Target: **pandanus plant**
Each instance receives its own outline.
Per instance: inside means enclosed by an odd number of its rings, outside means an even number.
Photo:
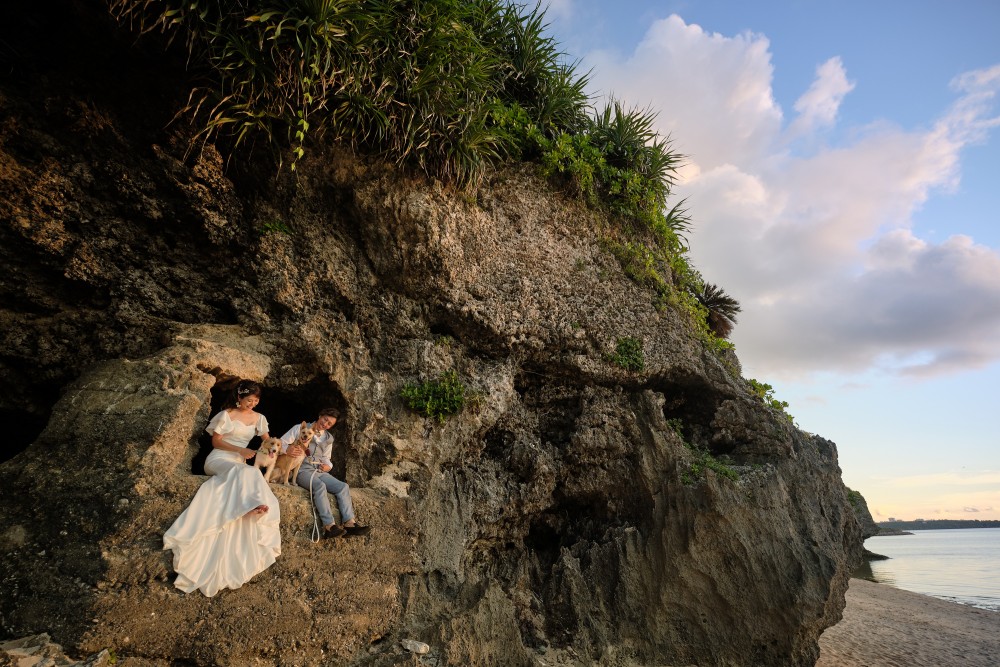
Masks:
[[[741,309],[738,301],[728,295],[719,287],[711,283],[702,284],[702,289],[694,295],[707,310],[707,323],[710,330],[719,338],[728,338],[736,323],[736,318]]]

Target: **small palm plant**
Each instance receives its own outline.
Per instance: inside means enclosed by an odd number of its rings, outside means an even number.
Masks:
[[[663,214],[662,225],[672,233],[677,240],[679,245],[679,249],[686,251],[690,247],[686,236],[690,231],[692,222],[687,208],[683,207],[687,199],[683,199],[675,205],[668,211]]]
[[[599,176],[611,211],[635,220],[642,227],[654,230],[663,220],[663,211],[684,156],[672,150],[670,139],[661,137],[655,127],[656,113],[648,109],[626,109],[619,101],[612,99],[594,117],[588,132],[588,140],[601,154],[605,163]]]
[[[224,2],[209,0],[110,0],[111,12],[121,21],[137,27],[142,33],[161,29],[171,40],[179,34],[184,37],[191,62],[200,68],[204,84],[191,91],[188,106],[183,110],[201,123],[201,136],[207,140],[221,134],[233,138],[235,146],[255,135],[264,136],[270,145],[282,134],[293,155],[292,168],[303,155],[306,137],[323,130],[313,119],[324,114],[329,100],[336,94],[344,94],[357,77],[344,66],[353,60],[348,32],[362,17],[348,0],[304,0],[279,2],[273,7],[260,0],[228,0]]]
[[[707,282],[702,285],[701,291],[695,293],[696,298],[708,311],[706,320],[709,328],[717,337],[725,339],[730,335],[736,323],[736,315],[742,311],[738,301],[728,295],[719,287]]]
[[[504,103],[519,105],[546,136],[553,137],[560,130],[578,132],[586,126],[588,120],[586,112],[589,98],[586,92],[589,74],[579,76],[576,72],[577,65],[564,63],[564,56],[554,38],[546,33],[548,26],[544,20],[544,9],[539,5],[522,15],[524,8],[511,4],[502,9],[501,31],[484,34],[484,41],[498,53],[502,64],[499,73],[502,84],[501,98]]]
[[[595,115],[590,133],[592,143],[600,149],[608,164],[616,168],[634,170],[647,177],[663,183],[668,188],[674,184],[680,156],[669,151],[669,139],[663,139],[655,128],[656,112],[650,109],[625,109],[619,101],[612,99]]]

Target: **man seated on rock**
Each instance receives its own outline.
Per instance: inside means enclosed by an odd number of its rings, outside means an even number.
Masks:
[[[339,411],[334,408],[325,408],[319,411],[318,419],[311,425],[316,434],[309,444],[305,459],[296,478],[296,484],[310,491],[312,500],[324,528],[323,535],[328,538],[344,536],[364,536],[370,531],[370,527],[357,525],[348,484],[328,474],[332,467],[331,458],[333,443],[333,437],[329,430],[335,425],[339,417]],[[283,452],[295,456],[302,455],[302,447],[293,444],[298,438],[301,428],[301,423],[292,428],[281,437]],[[328,493],[332,493],[336,498],[342,521],[342,525],[338,527],[332,514]]]

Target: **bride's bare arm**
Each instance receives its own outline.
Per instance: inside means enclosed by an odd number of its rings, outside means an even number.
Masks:
[[[255,451],[245,447],[236,446],[226,442],[223,439],[223,434],[215,433],[212,436],[212,447],[226,451],[236,452],[246,459],[252,458],[256,453]]]

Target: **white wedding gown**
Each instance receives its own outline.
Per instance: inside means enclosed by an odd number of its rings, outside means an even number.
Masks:
[[[163,536],[164,548],[173,550],[173,566],[177,575],[175,586],[186,593],[199,589],[209,598],[224,588],[237,589],[254,576],[272,565],[281,552],[279,526],[280,514],[278,501],[257,467],[247,465],[240,454],[213,448],[205,463],[205,471],[211,476],[199,489],[194,498]],[[254,426],[230,418],[227,411],[222,411],[211,420],[205,431],[222,434],[224,442],[244,448],[254,435],[268,432],[267,420],[261,415]],[[269,507],[265,514],[246,516],[248,512],[261,505]]]

